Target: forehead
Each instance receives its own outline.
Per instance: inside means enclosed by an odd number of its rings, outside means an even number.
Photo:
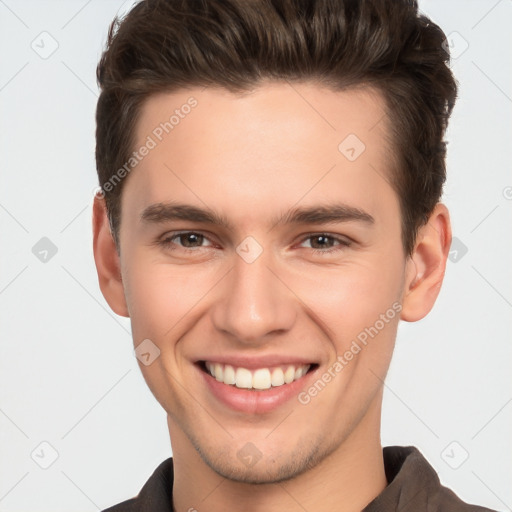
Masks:
[[[150,96],[142,106],[136,129],[136,140],[141,144],[149,133],[156,138],[172,139],[177,143],[193,129],[198,144],[242,141],[246,151],[249,136],[256,142],[265,142],[265,147],[271,145],[280,151],[298,149],[283,144],[283,142],[303,142],[309,139],[310,144],[302,148],[306,150],[318,145],[322,138],[325,143],[321,148],[339,150],[337,142],[341,136],[352,134],[375,148],[383,142],[379,139],[387,131],[385,102],[379,90],[367,86],[339,91],[334,91],[313,83],[265,82],[250,91],[235,93],[217,87],[192,88],[171,93],[161,93]],[[278,139],[274,137],[276,129],[285,128]],[[211,148],[202,146],[205,151]]]
[[[387,119],[384,100],[378,91],[369,88],[333,91],[311,83],[276,82],[260,85],[251,91],[236,95],[221,88],[195,88],[151,96],[142,107],[135,131],[135,150],[151,146],[132,171],[123,196],[128,195],[131,206],[140,211],[152,203],[169,200],[169,196],[179,195],[180,199],[216,207],[220,201],[227,215],[230,205],[239,210],[250,203],[251,208],[244,211],[246,218],[254,216],[258,208],[285,203],[316,201],[321,195],[325,201],[342,199],[365,200],[367,209],[375,208],[383,188],[388,195],[391,191],[387,178],[391,169],[392,153],[387,141]]]

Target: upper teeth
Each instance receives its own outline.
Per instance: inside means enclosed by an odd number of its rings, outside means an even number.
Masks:
[[[234,366],[217,363],[205,362],[206,366],[211,375],[218,381],[230,385],[234,385],[239,388],[250,389],[257,389],[262,390],[291,383],[306,374],[311,365],[288,365],[284,367],[266,368],[257,369],[252,371],[243,367],[234,368]]]

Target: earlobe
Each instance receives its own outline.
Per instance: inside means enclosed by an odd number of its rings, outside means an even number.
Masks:
[[[429,219],[428,223],[421,228],[418,233],[414,250],[407,263],[406,279],[402,304],[401,319],[410,322],[418,321],[427,315],[433,307],[439,293],[443,280],[452,237],[448,209],[440,202],[435,208]]]
[[[127,307],[121,273],[120,258],[112,236],[105,203],[105,199],[99,195],[94,196],[93,211],[93,249],[100,289],[107,302],[113,311],[120,316],[129,317],[129,313]]]

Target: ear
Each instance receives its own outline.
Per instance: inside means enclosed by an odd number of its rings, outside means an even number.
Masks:
[[[105,199],[100,194],[96,194],[94,198],[93,209],[93,250],[100,288],[105,299],[113,311],[120,316],[129,317],[121,274],[120,258],[114,241],[111,232],[106,208]]]
[[[419,230],[414,250],[407,263],[406,279],[402,304],[401,319],[410,322],[418,321],[427,315],[433,307],[439,293],[443,280],[452,237],[451,228],[448,209],[440,202],[435,208],[429,219],[428,223]]]

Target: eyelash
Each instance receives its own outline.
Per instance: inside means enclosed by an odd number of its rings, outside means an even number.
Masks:
[[[315,233],[307,236],[301,240],[301,244],[308,239],[323,237],[327,238],[338,243],[339,244],[327,249],[322,249],[310,248],[315,254],[322,255],[328,255],[334,252],[336,252],[352,245],[350,240],[326,233]],[[208,240],[206,236],[201,233],[193,231],[183,231],[181,232],[177,232],[171,233],[167,236],[157,241],[158,245],[170,250],[177,250],[172,246],[174,245],[173,240],[180,237],[180,236],[193,234],[201,236]],[[188,248],[179,245],[179,249],[185,252],[190,253],[197,252],[205,247]]]

